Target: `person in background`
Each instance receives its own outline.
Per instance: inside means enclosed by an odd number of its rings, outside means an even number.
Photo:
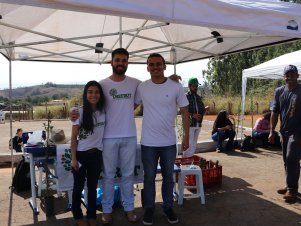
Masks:
[[[204,113],[209,109],[209,106],[204,106],[201,96],[197,94],[199,83],[197,78],[190,78],[188,82],[189,91],[186,95],[189,102],[188,110],[189,112],[190,118],[189,139],[189,148],[184,152],[183,153],[183,157],[192,157],[195,152],[198,140],[199,132],[200,134],[203,118]]]
[[[162,187],[163,209],[169,223],[174,224],[179,221],[173,210],[173,191],[174,185],[173,174],[175,158],[177,153],[175,127],[175,121],[177,114],[177,109],[179,106],[181,112],[184,131],[182,146],[182,150],[186,150],[189,146],[189,123],[188,102],[183,87],[178,83],[164,76],[164,71],[166,68],[165,60],[160,54],[152,53],[147,60],[147,69],[150,73],[151,79],[141,83],[138,87],[137,91],[136,102],[138,104],[142,103],[144,108],[143,115],[141,142],[141,151],[144,173],[144,188],[142,198],[143,207],[145,210],[143,220],[143,225],[152,225],[155,207],[155,199],[156,195],[155,186],[155,182],[158,160],[160,164],[163,180]]]
[[[234,140],[236,134],[234,126],[230,119],[231,118],[232,118],[226,110],[221,110],[218,114],[216,119],[214,122],[212,133],[212,140],[217,141],[216,152],[220,152],[224,151],[222,144],[224,143],[222,142],[228,138],[229,138],[226,146],[226,150],[230,151],[233,150]]]
[[[23,132],[24,131],[20,128],[18,128],[14,137],[13,138],[13,149],[17,152],[22,152],[23,142],[22,136]]]
[[[284,79],[286,84],[276,89],[274,96],[274,100],[270,110],[272,111],[271,118],[271,125],[269,137],[269,141],[272,145],[275,141],[275,128],[277,124],[279,114],[280,116],[280,129],[283,157],[286,180],[286,187],[279,189],[277,192],[282,195],[286,202],[295,202],[297,199],[300,171],[301,145],[301,86],[297,80],[299,76],[297,67],[293,65],[287,65],[284,69]]]
[[[74,182],[72,198],[72,211],[74,219],[77,221],[78,226],[96,226],[96,195],[97,184],[102,167],[103,133],[104,135],[105,120],[104,105],[105,101],[102,89],[99,83],[95,81],[90,81],[84,86],[83,99],[83,106],[79,110],[79,118],[72,124],[71,142],[72,160],[71,164],[74,177]],[[88,193],[87,220],[86,222],[83,218],[83,214],[81,208],[81,195],[84,188],[85,181],[87,181]]]
[[[252,131],[252,136],[257,140],[261,140],[262,142],[263,147],[267,147],[270,145],[271,145],[268,140],[269,135],[270,131],[270,123],[271,113],[270,111],[263,113],[262,117],[258,118],[255,123],[255,125]],[[280,140],[280,138],[277,132],[275,130],[275,146],[281,147]]]

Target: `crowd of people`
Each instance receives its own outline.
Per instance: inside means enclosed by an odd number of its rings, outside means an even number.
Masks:
[[[137,139],[134,115],[134,109],[139,105],[143,104],[143,116],[141,140],[141,155],[144,173],[144,187],[142,195],[142,204],[145,211],[141,222],[145,225],[153,225],[154,219],[156,190],[155,185],[156,172],[158,163],[160,164],[163,179],[162,186],[163,211],[169,223],[174,224],[180,222],[173,208],[173,169],[177,151],[177,141],[174,126],[178,108],[182,116],[183,138],[181,147],[184,157],[191,157],[195,152],[198,138],[202,124],[203,116],[209,107],[204,105],[201,96],[197,94],[199,84],[197,78],[191,78],[188,83],[189,91],[186,95],[180,83],[176,82],[177,76],[166,77],[164,73],[166,66],[164,58],[158,53],[150,54],[147,59],[147,70],[150,74],[150,79],[142,82],[125,74],[128,66],[129,54],[126,49],[120,48],[113,51],[111,61],[112,75],[99,82],[89,81],[84,88],[83,97],[83,106],[71,112],[72,128],[71,144],[72,154],[72,166],[74,177],[74,181],[72,211],[74,218],[79,226],[96,225],[96,188],[99,174],[103,170],[102,224],[109,224],[113,222],[114,187],[114,179],[117,165],[123,174],[120,185],[122,203],[127,220],[134,223],[139,220],[134,205],[133,178],[137,145]],[[301,128],[295,125],[301,125],[300,105],[301,99],[301,86],[297,83],[298,73],[296,67],[290,65],[285,68],[284,77],[287,84],[276,90],[271,112],[265,114],[256,122],[253,133],[254,137],[262,139],[264,144],[274,144],[276,135],[275,128],[280,113],[281,124],[280,131],[282,138],[283,157],[286,174],[286,187],[277,191],[284,195],[284,200],[291,201],[296,198],[300,173]],[[212,138],[216,143],[216,152],[232,151],[234,147],[235,127],[231,117],[227,111],[223,110],[218,113],[212,129]],[[85,220],[80,205],[80,196],[86,179],[87,180],[88,192],[88,206]],[[225,149],[222,142],[228,138]]]

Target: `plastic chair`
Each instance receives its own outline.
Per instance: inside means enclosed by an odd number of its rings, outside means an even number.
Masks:
[[[183,199],[185,195],[185,198],[201,198],[201,204],[205,204],[205,199],[203,183],[202,171],[200,167],[196,165],[181,165],[180,167],[181,171],[179,172],[178,187],[178,204],[181,205],[183,204]],[[186,186],[185,183],[185,179],[187,175],[195,175],[196,177],[196,185],[194,186]],[[184,189],[186,188],[196,188],[197,192],[194,194],[184,194]]]

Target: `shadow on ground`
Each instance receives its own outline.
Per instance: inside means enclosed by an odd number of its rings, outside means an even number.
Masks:
[[[206,225],[210,226],[221,225],[255,226],[262,225],[299,225],[301,222],[301,216],[295,213],[261,197],[262,193],[252,188],[252,185],[242,179],[223,176],[223,187],[206,189],[206,205],[201,205],[199,199],[184,200],[184,204],[182,206],[175,204],[175,210],[179,217],[180,221],[179,225],[187,226],[196,225]],[[29,226],[37,225],[41,226],[52,225],[75,225],[70,212],[65,218],[61,218],[61,214],[66,215],[64,208],[67,204],[67,198],[60,198],[55,200],[56,216],[43,221],[34,220],[34,224],[23,224]],[[127,226],[133,224],[126,221],[122,208],[116,208],[114,211],[114,221],[112,226],[122,225]],[[167,221],[165,216],[161,208],[161,203],[157,203],[156,208],[154,225],[170,225]],[[142,207],[136,209],[138,216],[142,217],[143,213]],[[101,212],[98,212],[98,220],[100,223]],[[141,221],[134,225],[143,225]],[[139,198],[139,192],[135,196]],[[300,205],[301,201],[299,198],[298,202]]]

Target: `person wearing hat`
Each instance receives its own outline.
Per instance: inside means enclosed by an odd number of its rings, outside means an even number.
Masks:
[[[198,138],[201,128],[202,124],[203,116],[206,113],[204,112],[210,108],[207,106],[205,107],[203,103],[202,98],[201,96],[197,94],[199,84],[198,79],[193,77],[189,79],[188,83],[189,91],[186,95],[189,102],[188,111],[189,109],[190,119],[189,141],[189,148],[185,151],[183,153],[183,157],[191,157],[195,152],[197,144]]]
[[[285,201],[289,203],[297,201],[298,187],[298,183],[300,175],[301,140],[301,86],[297,80],[299,76],[297,67],[293,65],[287,65],[284,69],[284,79],[286,84],[280,87],[275,90],[274,99],[270,109],[272,113],[271,118],[271,125],[269,137],[269,141],[272,145],[275,141],[275,128],[277,124],[279,114],[280,116],[280,131],[282,138],[282,148],[286,180],[286,187],[285,187],[276,191],[284,197]]]

